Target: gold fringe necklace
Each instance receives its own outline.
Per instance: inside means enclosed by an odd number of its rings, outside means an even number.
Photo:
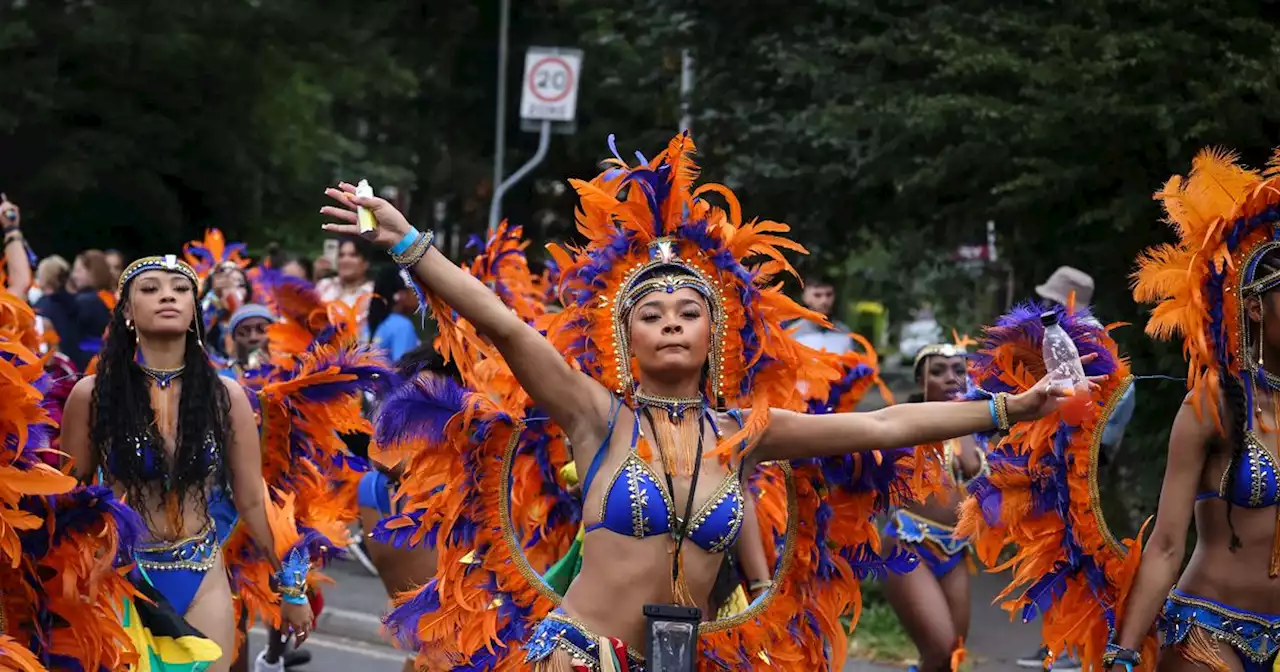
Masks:
[[[177,428],[179,399],[178,389],[172,384],[183,375],[185,366],[169,369],[163,369],[152,367],[139,363],[139,368],[152,383],[148,386],[150,400],[154,415],[155,437],[163,442],[167,436],[176,435]],[[178,500],[177,494],[170,489],[171,467],[172,460],[165,457],[164,462],[165,473],[164,480],[164,506],[167,520],[172,534],[181,535],[185,528],[181,516],[181,504]],[[162,447],[158,454],[163,457],[166,452]]]
[[[703,453],[705,422],[707,418],[706,405],[703,399],[680,399],[647,395],[637,390],[634,401],[653,429],[655,444],[661,459],[668,491],[673,505],[676,498],[673,475],[691,478],[683,517],[674,517],[671,526],[671,546],[668,552],[673,555],[672,578],[672,597],[676,605],[693,606],[698,605],[688,585],[684,569],[682,545],[692,521],[693,506]],[[656,419],[650,410],[655,407],[666,412]]]

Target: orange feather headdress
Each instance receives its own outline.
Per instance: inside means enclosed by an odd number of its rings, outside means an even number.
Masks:
[[[781,235],[791,230],[783,223],[755,220],[743,223],[740,203],[729,188],[716,184],[694,185],[699,171],[692,159],[694,145],[687,133],[674,138],[660,155],[632,167],[619,156],[610,137],[614,158],[606,162],[607,169],[591,181],[569,180],[581,198],[576,227],[588,242],[582,247],[547,246],[561,275],[559,293],[565,305],[548,332],[563,352],[569,353],[608,388],[621,396],[631,396],[637,383],[630,355],[629,314],[640,297],[650,292],[692,288],[707,300],[713,321],[705,396],[721,405],[762,410],[772,407],[797,407],[805,403],[796,385],[799,380],[826,387],[840,375],[831,362],[788,336],[782,324],[798,317],[826,323],[823,317],[798,305],[781,291],[778,275],[795,273],[782,250],[805,253],[803,246]],[[754,412],[744,431],[721,444],[733,446],[764,429],[768,413]],[[723,207],[711,203],[712,196],[723,202]]]
[[[212,228],[206,230],[203,240],[192,240],[183,245],[183,253],[187,263],[194,268],[201,280],[205,279],[219,266],[229,264],[241,269],[246,269],[251,261],[242,255],[246,247],[243,243],[228,243],[220,229]]]
[[[1218,402],[1221,376],[1240,376],[1247,395],[1252,395],[1256,383],[1268,386],[1265,373],[1249,353],[1258,345],[1250,341],[1243,299],[1261,294],[1280,283],[1280,276],[1256,277],[1258,262],[1266,252],[1280,247],[1277,225],[1280,220],[1280,151],[1264,173],[1241,166],[1236,155],[1222,150],[1204,150],[1194,158],[1189,176],[1172,176],[1155,196],[1163,203],[1167,222],[1175,229],[1177,241],[1144,250],[1133,275],[1135,301],[1156,304],[1145,330],[1153,338],[1168,339],[1181,334],[1188,367],[1188,384],[1197,413],[1204,413],[1207,404],[1210,415],[1221,428],[1221,417]]]

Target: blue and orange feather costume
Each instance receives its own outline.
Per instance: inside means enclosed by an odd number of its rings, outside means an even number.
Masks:
[[[271,361],[260,369],[241,377],[257,412],[263,457],[263,477],[270,493],[268,509],[278,557],[285,557],[295,544],[304,547],[317,567],[336,557],[348,544],[348,527],[358,518],[355,489],[368,464],[350,454],[339,434],[372,432],[372,426],[361,414],[362,396],[390,382],[391,374],[382,355],[371,346],[359,344],[354,317],[342,306],[331,309],[319,302],[309,284],[264,268],[259,275],[267,302],[282,309],[282,319],[270,327]],[[279,597],[268,586],[272,569],[243,526],[236,526],[223,546],[237,602],[252,622],[259,619],[276,627],[279,623]],[[313,585],[327,580],[315,571],[310,577]]]
[[[1092,391],[1090,411],[1079,425],[1069,424],[1058,411],[1034,422],[1016,424],[1006,437],[986,436],[993,448],[988,454],[989,474],[972,480],[968,487],[970,497],[963,502],[957,533],[972,538],[976,555],[991,572],[1013,571],[1013,580],[1000,596],[1007,611],[1027,622],[1040,616],[1042,640],[1051,652],[1076,654],[1087,668],[1098,666],[1142,559],[1139,539],[1114,540],[1096,506],[1096,460],[1101,433],[1113,407],[1131,382],[1128,365],[1107,330],[1084,309],[1058,308],[1060,322],[1083,356],[1098,355],[1084,367],[1088,376],[1108,376],[1098,389]],[[970,359],[970,375],[977,387],[971,398],[1002,392],[1019,393],[1030,388],[1047,373],[1040,350],[1044,332],[1040,315],[1047,307],[1023,303],[986,330],[978,352]],[[1144,659],[1154,661],[1154,639],[1144,646]],[[1013,548],[1012,558],[1001,561],[1008,546]]]
[[[549,246],[560,279],[554,294],[564,302],[563,310],[540,317],[535,323],[569,362],[624,398],[631,394],[619,370],[630,363],[619,356],[609,296],[621,286],[628,270],[648,262],[651,246],[666,242],[682,261],[715,283],[725,304],[723,328],[717,333],[707,397],[727,407],[755,409],[739,433],[725,436],[709,457],[726,459],[768,428],[769,408],[805,410],[808,396],[826,400],[842,376],[835,357],[802,346],[782,326],[796,317],[824,321],[783,294],[776,278],[794,273],[782,250],[805,251],[783,236],[788,226],[769,221],[743,222],[737,199],[726,187],[710,184],[694,188],[693,142],[682,134],[657,157],[631,166],[617,155],[594,181],[571,181],[580,196],[578,229],[588,242],[576,247]],[[438,380],[419,380],[387,400],[375,422],[383,450],[403,451],[409,461],[400,495],[408,500],[405,515],[384,521],[383,533],[410,545],[433,540],[440,552],[437,577],[421,589],[399,596],[386,625],[405,645],[419,649],[418,663],[430,669],[509,670],[526,668],[522,643],[555,606],[555,595],[532,564],[514,557],[507,543],[520,523],[513,502],[521,497],[521,508],[536,509],[554,501],[562,487],[556,480],[555,459],[513,466],[509,480],[502,466],[509,452],[526,455],[525,428],[539,423],[519,393],[501,394]],[[880,490],[899,477],[897,467],[868,454],[853,466],[833,465],[834,480],[819,460],[791,463],[795,498],[786,498],[780,466],[764,467],[752,479],[763,538],[775,542],[791,537],[794,551],[761,610],[727,628],[705,627],[700,637],[702,669],[741,669],[770,664],[787,669],[820,669],[843,660],[847,639],[838,617],[859,608],[859,577],[887,570],[899,559],[882,559],[871,515]],[[472,331],[458,328],[447,305],[427,293],[426,299],[442,329],[438,347],[445,356],[483,352],[480,364],[500,366],[501,358]],[[467,382],[494,378],[475,375],[477,359],[457,361]],[[848,381],[849,394],[869,372],[864,368]],[[832,497],[832,489],[848,489],[849,496]]]
[[[145,652],[136,647],[119,609],[142,597],[127,576],[132,550],[146,530],[140,516],[116,499],[109,488],[79,485],[73,477],[48,465],[43,457],[56,433],[57,410],[45,396],[52,383],[44,372],[44,360],[37,355],[39,340],[31,309],[19,298],[0,290],[0,394],[6,401],[0,409],[0,437],[5,437],[0,460],[0,667],[27,672],[49,669],[110,670],[131,669]]]

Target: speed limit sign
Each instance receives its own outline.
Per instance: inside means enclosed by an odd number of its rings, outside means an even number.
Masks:
[[[582,58],[581,50],[533,47],[526,53],[523,88],[521,102],[521,117],[528,120],[565,122],[574,121]]]

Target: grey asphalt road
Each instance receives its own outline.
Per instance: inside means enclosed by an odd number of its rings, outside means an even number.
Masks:
[[[342,637],[317,633],[303,646],[312,653],[312,661],[307,665],[291,669],[300,672],[401,672],[406,656],[388,647],[380,646]],[[250,633],[250,654],[255,656],[265,647],[266,637],[264,630],[256,629]]]

